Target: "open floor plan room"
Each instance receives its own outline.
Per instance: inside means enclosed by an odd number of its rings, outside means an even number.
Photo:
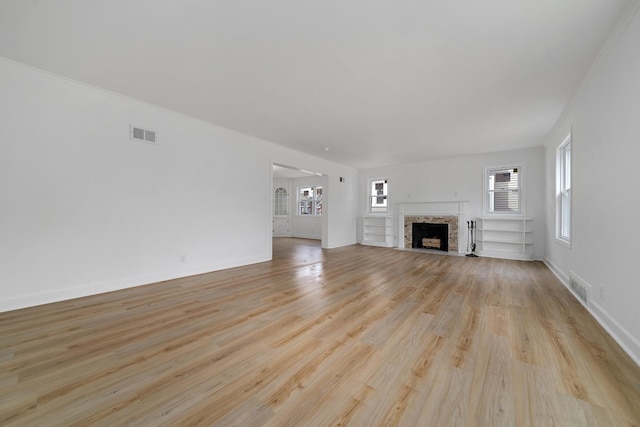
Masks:
[[[476,0],[395,2],[391,0],[311,1],[69,1],[1,0],[0,5],[0,426],[435,426],[640,426],[640,282],[638,278],[640,151],[640,0]]]
[[[272,261],[0,314],[0,424],[7,426],[131,425],[354,426],[398,425],[405,426],[547,426],[623,426],[640,424],[640,370],[542,263],[421,253],[355,245],[324,251],[314,240],[276,238]]]

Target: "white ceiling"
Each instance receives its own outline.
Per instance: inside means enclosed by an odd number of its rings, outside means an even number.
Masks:
[[[0,5],[0,56],[120,93],[334,161],[359,168],[540,145],[627,6],[629,0],[468,0],[442,1],[340,0],[305,1],[269,0],[161,0],[1,0]]]

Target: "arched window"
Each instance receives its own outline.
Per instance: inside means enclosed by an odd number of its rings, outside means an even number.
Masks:
[[[274,215],[279,216],[288,216],[289,196],[288,192],[284,187],[279,187],[275,189],[274,200]]]

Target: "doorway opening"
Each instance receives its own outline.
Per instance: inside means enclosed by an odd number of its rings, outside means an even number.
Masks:
[[[308,239],[318,241],[322,247],[326,247],[327,239],[327,210],[326,199],[328,192],[328,176],[320,172],[315,172],[288,165],[273,163],[273,167],[271,194],[272,234],[273,239],[290,238]]]

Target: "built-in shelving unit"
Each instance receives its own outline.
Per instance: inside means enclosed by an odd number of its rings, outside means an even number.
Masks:
[[[481,256],[522,260],[533,260],[533,223],[531,218],[492,218],[484,217],[482,218],[477,218],[476,249],[477,254]]]
[[[386,247],[392,247],[393,245],[392,217],[376,216],[367,216],[362,219],[362,244],[367,245]]]

